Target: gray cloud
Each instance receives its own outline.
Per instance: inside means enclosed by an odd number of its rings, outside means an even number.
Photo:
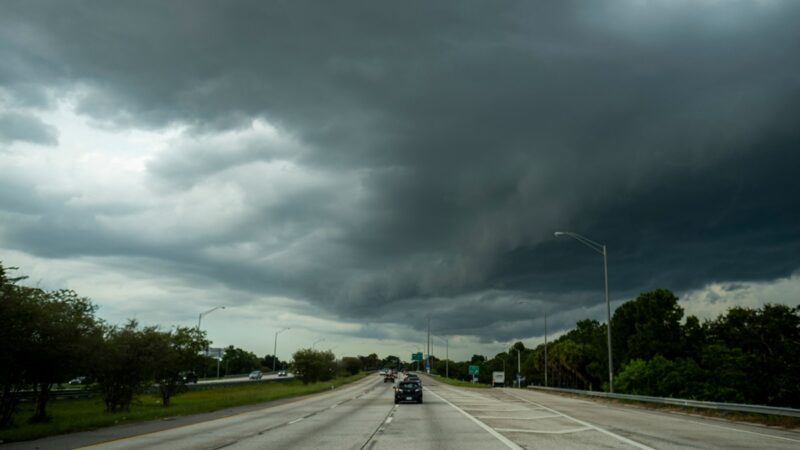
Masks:
[[[0,143],[11,143],[15,141],[32,143],[51,146],[57,144],[58,140],[58,133],[55,127],[47,124],[37,117],[27,114],[11,112],[0,113]]]
[[[797,271],[799,181],[791,169],[798,166],[800,84],[797,80],[800,6],[796,2],[713,4],[674,2],[599,4],[566,1],[551,5],[412,4],[194,3],[118,4],[9,3],[1,21],[0,57],[14,62],[0,71],[0,86],[20,103],[55,89],[78,90],[77,111],[109,127],[158,129],[186,125],[185,140],[149,163],[147,171],[153,195],[181,198],[197,191],[212,197],[228,186],[239,207],[205,230],[190,229],[170,207],[142,216],[119,213],[129,223],[161,216],[175,221],[173,242],[134,234],[120,221],[56,221],[71,214],[65,206],[48,209],[36,227],[8,227],[4,235],[17,249],[45,255],[139,255],[176,263],[176,272],[191,267],[233,287],[306,299],[334,317],[420,325],[426,312],[439,309],[449,322],[441,327],[479,336],[494,336],[502,323],[504,337],[540,332],[540,324],[523,320],[505,298],[536,299],[564,322],[594,314],[602,284],[600,259],[577,243],[553,240],[555,229],[574,230],[610,245],[610,285],[615,299],[628,298],[643,290],[662,286],[685,292],[715,281],[771,280]],[[268,122],[279,137],[250,134],[238,139],[214,138],[249,129],[256,119]],[[251,249],[232,261],[218,254],[243,248]],[[294,172],[282,174],[274,168],[287,163]]]

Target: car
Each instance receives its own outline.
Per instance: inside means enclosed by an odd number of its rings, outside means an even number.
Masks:
[[[249,379],[252,380],[259,380],[262,378],[263,374],[261,371],[252,371],[248,376]]]
[[[392,382],[395,380],[395,376],[393,374],[389,373],[387,373],[384,377],[384,383],[388,382]]]
[[[395,391],[395,398],[394,400],[395,404],[403,402],[410,402],[423,403],[423,396],[421,384],[413,381],[404,381],[399,383]]]
[[[283,370],[281,371],[279,371],[278,374],[279,377],[285,377],[287,376],[287,372]]]
[[[414,382],[416,382],[422,385],[422,382],[418,375],[414,374],[408,374],[406,377],[405,381]]]
[[[68,382],[69,385],[80,385],[85,384],[86,380],[86,377],[84,376],[80,376],[73,379]]]
[[[178,373],[181,377],[183,383],[185,384],[192,383],[197,384],[198,380],[198,378],[195,372],[191,371],[187,371],[183,372]]]

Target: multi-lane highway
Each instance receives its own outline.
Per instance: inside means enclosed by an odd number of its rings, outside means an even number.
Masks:
[[[800,433],[791,431],[690,416],[604,404],[518,389],[468,389],[449,386],[424,376],[424,404],[394,404],[392,386],[375,375],[361,381],[329,392],[287,402],[267,404],[223,416],[209,417],[205,420],[184,420],[171,424],[145,424],[52,438],[26,443],[26,448],[67,448],[79,446],[102,449],[306,449],[486,449],[525,448],[536,449],[627,448],[650,449],[718,448],[723,449],[749,448],[800,449]],[[24,448],[20,443],[9,447]]]

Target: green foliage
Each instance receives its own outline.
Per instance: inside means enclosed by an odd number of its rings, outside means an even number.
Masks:
[[[146,391],[156,378],[157,365],[161,358],[160,352],[164,352],[167,344],[162,333],[155,327],[146,327],[140,329],[136,321],[132,320],[122,327],[107,327],[105,338],[95,362],[92,374],[96,380],[105,405],[106,411],[111,413],[122,410],[128,410],[135,396]]]
[[[653,291],[640,294],[636,300],[626,302],[615,311],[612,320],[612,336],[617,367],[624,363],[633,359],[641,359],[648,360],[659,354],[667,358],[674,358],[682,355],[681,341],[682,335],[680,322],[683,315],[683,310],[677,303],[678,298],[670,291],[665,289],[657,289]]]
[[[359,355],[358,357],[362,362],[363,366],[365,370],[375,370],[380,369],[381,361],[375,352],[367,356],[363,356]]]
[[[253,353],[234,346],[230,346],[225,348],[221,364],[225,372],[225,375],[234,374],[239,374],[248,373],[255,370],[260,370],[261,366],[261,360]]]
[[[301,349],[293,354],[294,363],[293,364],[293,372],[302,379],[303,383],[305,384],[329,380],[334,376],[336,367],[335,358],[332,352],[328,351],[320,351],[312,349]]]
[[[341,370],[350,375],[354,375],[360,372],[363,368],[363,364],[359,358],[355,357],[343,357],[340,363]]]
[[[10,278],[0,264],[0,338],[6,348],[0,358],[0,427],[11,423],[17,403],[14,393],[28,388],[36,392],[35,413],[31,419],[36,422],[48,421],[47,408],[50,391],[54,385],[81,373],[85,373],[88,368],[88,360],[84,355],[91,354],[102,337],[100,325],[94,316],[95,308],[88,299],[80,297],[73,291],[63,290],[49,292],[39,289],[18,286],[14,283],[25,277]]]
[[[261,366],[270,372],[274,367],[276,371],[277,370],[281,370],[285,368],[286,362],[281,360],[273,355],[268,354],[264,356],[261,360]]]
[[[204,357],[200,352],[210,344],[205,338],[205,333],[195,328],[179,327],[173,331],[164,333],[154,337],[159,340],[157,344],[160,350],[153,362],[155,379],[158,384],[163,406],[169,407],[173,396],[185,390],[182,373],[200,365]]]

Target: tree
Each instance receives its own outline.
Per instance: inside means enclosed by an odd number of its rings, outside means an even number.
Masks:
[[[358,357],[362,362],[363,366],[365,370],[374,370],[379,369],[379,364],[380,366],[381,361],[375,353],[373,353],[367,356],[363,356],[359,355]]]
[[[185,390],[182,373],[202,364],[204,357],[200,352],[210,344],[205,337],[205,333],[196,328],[179,327],[173,331],[164,333],[159,336],[152,336],[159,341],[153,344],[158,346],[157,358],[155,362],[155,378],[159,386],[159,390],[162,400],[162,406],[166,407],[170,406],[171,398],[175,395]]]
[[[358,373],[363,369],[363,365],[360,359],[356,357],[343,357],[341,361],[340,365],[343,371],[351,375],[354,375]]]
[[[94,364],[93,375],[97,382],[107,412],[111,413],[128,409],[135,396],[146,391],[154,382],[158,364],[161,359],[160,352],[165,351],[165,342],[162,333],[155,327],[140,328],[135,320],[130,320],[124,327],[106,327],[105,338]]]
[[[270,371],[271,371],[274,366],[278,370],[282,370],[287,362],[282,361],[274,355],[266,354],[261,360],[261,366],[265,368]]]
[[[296,376],[300,376],[304,384],[332,379],[335,368],[335,358],[332,352],[328,351],[319,351],[312,349],[301,349],[293,354],[293,370]]]
[[[251,371],[260,369],[261,361],[254,353],[246,351],[240,348],[235,347],[231,345],[224,350],[224,354],[222,360],[222,365],[225,369],[225,375],[247,373]]]
[[[33,334],[32,320],[35,315],[32,299],[24,294],[28,292],[15,284],[26,277],[11,277],[7,271],[17,269],[13,267],[5,268],[0,262],[0,341],[4,347],[0,355],[0,428],[11,424],[18,402],[18,393],[26,388],[26,358]]]
[[[87,298],[78,296],[73,290],[62,290],[48,292],[37,289],[27,289],[28,293],[34,300],[35,312],[32,318],[33,334],[28,350],[27,359],[28,380],[32,384],[37,395],[35,410],[32,422],[43,422],[48,420],[46,408],[52,386],[80,374],[85,374],[89,369],[87,355],[92,353],[99,346],[102,339],[102,329],[94,315],[96,308]]]
[[[681,355],[681,341],[682,335],[680,323],[684,312],[677,302],[678,298],[670,291],[665,288],[639,294],[636,300],[626,302],[615,311],[612,320],[612,334],[615,359],[614,364],[619,367],[632,359],[648,360],[659,354],[668,359],[677,357]]]

